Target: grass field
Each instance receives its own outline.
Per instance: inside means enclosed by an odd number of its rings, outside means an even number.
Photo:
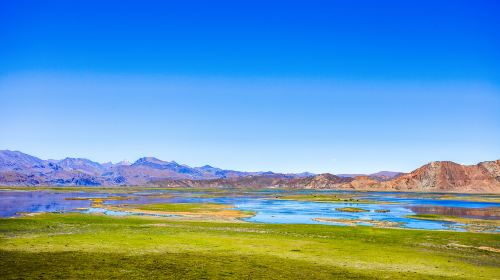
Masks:
[[[234,210],[232,205],[228,205],[209,203],[159,203],[155,204],[133,205],[105,206],[106,209],[120,211],[125,211],[134,213],[151,214],[160,214],[175,215],[184,219],[192,219],[216,221],[238,221],[243,218],[252,216],[256,213],[252,211]]]
[[[174,219],[143,217],[114,217],[84,214],[43,214],[37,216],[6,219],[0,219],[0,278],[7,279],[59,279],[63,278],[82,279],[136,278],[193,279],[223,278],[232,279],[411,279],[458,279],[462,278],[479,279],[500,279],[500,254],[497,250],[500,246],[500,234],[490,234],[372,228],[368,227],[344,227],[317,225],[287,225],[255,224],[240,222],[188,221]],[[193,205],[184,205],[183,212]]]

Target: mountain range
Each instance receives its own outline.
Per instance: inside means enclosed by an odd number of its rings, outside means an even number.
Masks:
[[[192,167],[172,161],[165,161],[152,157],[143,157],[133,163],[121,162],[116,164],[110,163],[99,163],[83,158],[67,158],[60,160],[45,160],[17,151],[1,150],[0,155],[0,185],[81,185],[85,186],[114,185],[144,185],[170,187],[259,187],[354,190],[377,191],[459,192],[470,193],[500,193],[500,160],[482,162],[476,165],[463,165],[448,161],[431,162],[409,173],[383,171],[372,174],[314,174],[309,172],[290,174],[286,174],[270,172],[247,172],[221,169],[207,165],[199,167]]]
[[[246,172],[221,169],[207,165],[199,167],[192,167],[172,161],[165,161],[152,157],[143,157],[133,163],[123,162],[115,164],[109,162],[103,164],[82,158],[67,158],[60,160],[44,160],[18,151],[0,150],[0,184],[7,185],[86,185],[90,186],[107,185],[141,185],[151,182],[164,179],[177,180],[187,179],[194,180],[203,180],[242,177],[269,174],[276,174],[272,172]],[[307,172],[296,174],[287,174],[286,176],[295,178],[315,175]]]

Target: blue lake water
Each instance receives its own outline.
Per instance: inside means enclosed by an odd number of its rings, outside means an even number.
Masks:
[[[399,193],[357,193],[361,198],[391,203],[389,204],[343,203],[332,203],[275,199],[275,194],[283,194],[284,191],[274,190],[222,196],[223,197],[202,197],[203,193],[197,192],[190,193],[163,190],[142,192],[127,194],[114,194],[83,192],[31,191],[6,191],[0,190],[0,217],[14,217],[26,213],[49,212],[68,212],[99,213],[118,216],[139,214],[122,211],[113,211],[101,208],[92,207],[92,200],[67,200],[73,198],[102,198],[123,196],[124,200],[104,200],[105,205],[163,203],[216,203],[232,205],[236,209],[254,211],[255,215],[244,220],[249,222],[260,223],[286,223],[348,225],[342,221],[355,221],[359,225],[370,225],[372,221],[398,223],[398,227],[418,229],[445,230],[463,231],[462,224],[452,222],[419,220],[406,217],[421,211],[431,211],[422,213],[436,213],[432,211],[449,211],[462,216],[479,218],[485,211],[489,214],[484,219],[499,219],[500,203],[486,202],[476,202],[456,199],[452,200],[434,199],[423,195],[419,198],[417,194],[408,197]],[[355,207],[367,210],[366,212],[343,212],[336,209],[344,207]],[[342,191],[296,191],[292,193],[353,193]],[[390,210],[381,214],[375,210]],[[162,194],[172,197],[157,197]]]

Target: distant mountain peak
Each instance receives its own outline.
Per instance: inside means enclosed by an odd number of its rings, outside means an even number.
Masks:
[[[347,178],[353,178],[362,177],[364,176],[369,177],[378,181],[384,181],[392,179],[399,176],[405,173],[400,172],[390,171],[380,171],[375,173],[369,174],[337,174],[337,176]]]
[[[38,158],[18,151],[4,150],[0,150],[0,169],[17,169],[28,168],[33,167],[42,168],[48,163]]]
[[[89,174],[95,175],[99,175],[104,171],[105,167],[99,163],[83,158],[73,158],[67,157],[64,159],[56,162],[57,165],[64,169],[69,170],[74,170]]]
[[[156,161],[162,161],[157,158],[148,156],[149,157],[142,157],[135,161],[137,162],[141,162]]]
[[[222,171],[222,169],[214,167],[210,165],[206,165],[196,168],[203,171],[212,172]]]
[[[142,157],[135,161],[132,165],[136,165],[153,164],[157,164],[161,165],[169,163],[168,162],[160,160],[160,159],[153,157]]]
[[[85,158],[77,158],[67,157],[63,159],[58,161],[59,163],[64,162],[84,162],[88,163],[99,164],[99,163],[93,161]]]
[[[126,160],[123,160],[115,164],[117,165],[128,166],[132,164],[130,161]]]

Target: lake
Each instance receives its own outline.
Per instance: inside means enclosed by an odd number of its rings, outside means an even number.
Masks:
[[[0,190],[0,217],[15,217],[29,213],[52,212],[69,212],[100,213],[110,215],[139,215],[123,211],[113,211],[93,205],[91,198],[103,198],[103,206],[163,203],[212,203],[232,205],[233,209],[253,211],[255,215],[243,219],[248,222],[257,223],[314,224],[341,225],[356,225],[394,227],[414,229],[443,230],[464,231],[464,224],[459,222],[415,219],[407,216],[418,214],[432,214],[447,215],[465,218],[492,220],[500,220],[500,202],[482,201],[481,196],[453,194],[429,194],[378,192],[323,191],[305,190],[294,191],[284,190],[268,190],[242,191],[234,190],[218,193],[206,192],[202,190],[183,191],[160,189],[122,193],[95,191],[21,190]],[[357,199],[352,201],[330,202],[306,201],[292,198],[305,195],[313,197],[327,195],[352,196]],[[498,226],[488,231],[500,232]],[[357,211],[346,211],[353,208]]]

